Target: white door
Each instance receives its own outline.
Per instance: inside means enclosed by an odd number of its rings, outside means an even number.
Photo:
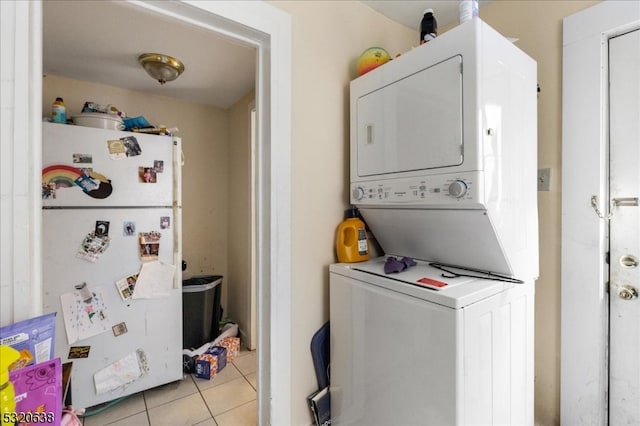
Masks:
[[[640,29],[609,40],[610,62],[610,183],[609,187],[611,199],[616,201],[610,223],[610,346],[609,395],[609,425],[640,424],[640,300],[637,295],[640,288],[640,209],[637,202],[640,195],[640,78]]]

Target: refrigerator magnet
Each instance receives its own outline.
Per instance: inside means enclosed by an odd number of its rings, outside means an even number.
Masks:
[[[56,199],[56,184],[52,182],[47,183],[43,182],[42,185],[42,198],[43,200],[52,199]]]
[[[93,198],[100,199],[107,198],[112,192],[111,181],[103,175],[95,172],[90,167],[79,168],[62,164],[54,164],[43,169],[42,174],[42,182],[43,198],[55,198],[55,191],[64,188],[80,187],[85,193]]]
[[[136,273],[132,275],[128,276],[117,281],[115,284],[119,294],[123,301],[130,300],[133,293],[138,276]]]
[[[95,235],[100,237],[104,236],[108,236],[109,232],[109,226],[110,222],[108,221],[96,221],[95,231]]]
[[[69,349],[68,359],[75,359],[88,358],[89,356],[91,346],[71,346]]]
[[[164,161],[162,160],[155,160],[154,163],[154,169],[156,173],[162,173],[164,168]]]
[[[79,163],[84,164],[88,164],[92,163],[92,156],[91,154],[87,154],[73,153],[72,156],[72,161],[74,164]]]
[[[123,236],[134,236],[135,234],[135,228],[136,230],[135,222],[129,221],[127,221],[123,223]]]
[[[157,181],[157,176],[156,172],[153,167],[139,167],[138,173],[139,177],[139,181],[143,183],[156,183]]]
[[[95,262],[109,246],[109,237],[105,235],[96,235],[95,231],[94,231],[86,235],[80,246],[76,255],[77,257],[91,262]]]
[[[117,140],[108,140],[107,145],[110,158],[115,160],[125,158],[127,157],[126,148],[123,139],[119,139]]]
[[[113,334],[117,337],[128,332],[125,322],[120,322],[122,323],[117,324],[112,327]]]
[[[153,231],[145,233],[139,233],[139,252],[141,261],[145,262],[146,261],[157,260],[158,258],[161,233],[157,231]]]
[[[84,303],[91,303],[92,299],[92,294],[87,285],[85,281],[81,284],[73,286],[77,291],[79,296]]]
[[[142,154],[142,150],[136,138],[132,136],[128,136],[121,139],[125,147],[125,152],[127,157],[138,156]]]
[[[88,175],[81,171],[82,174],[74,181],[76,185],[80,187],[85,193],[93,198],[100,199],[104,199],[111,195],[112,191],[111,181],[104,176],[91,170]]]
[[[163,216],[161,217],[160,218],[160,228],[164,230],[170,228],[170,217],[168,216]]]

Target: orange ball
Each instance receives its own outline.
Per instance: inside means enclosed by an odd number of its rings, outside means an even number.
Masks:
[[[388,52],[384,49],[380,47],[370,47],[363,52],[360,56],[357,63],[357,69],[358,77],[388,62],[391,58]]]

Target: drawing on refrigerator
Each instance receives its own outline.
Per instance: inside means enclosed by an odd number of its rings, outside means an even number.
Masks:
[[[182,308],[181,271],[174,266],[181,262],[181,201],[180,138],[159,136],[52,123],[43,123],[43,171],[42,175],[44,312],[57,312],[55,350],[62,362],[73,361],[70,391],[72,404],[78,408],[86,408],[182,378]]]

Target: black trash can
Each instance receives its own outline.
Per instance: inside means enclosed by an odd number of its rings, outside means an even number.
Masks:
[[[221,290],[223,277],[219,275],[200,275],[182,281],[183,333],[183,348],[187,349],[198,348],[204,344],[213,340],[217,337],[219,332],[218,325],[222,315],[221,303]]]

